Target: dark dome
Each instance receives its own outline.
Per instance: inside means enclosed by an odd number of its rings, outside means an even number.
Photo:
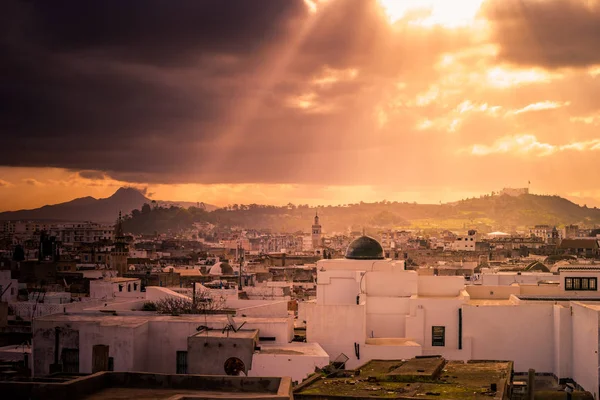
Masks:
[[[384,252],[382,247],[378,241],[370,237],[366,236],[361,236],[353,241],[348,247],[345,254],[345,259],[368,260],[379,260],[384,259]]]

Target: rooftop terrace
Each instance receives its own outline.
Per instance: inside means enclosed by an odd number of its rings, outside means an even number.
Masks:
[[[414,398],[427,399],[503,399],[508,389],[513,365],[511,361],[467,362],[447,361],[440,357],[425,357],[408,360],[385,361],[381,360],[373,360],[353,371],[341,371],[328,376],[314,375],[294,390],[294,399],[334,399],[347,398],[360,399],[383,398],[410,399]]]

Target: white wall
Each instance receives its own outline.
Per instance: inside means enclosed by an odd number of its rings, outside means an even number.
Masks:
[[[418,276],[418,295],[421,296],[448,297],[454,297],[459,295],[461,290],[465,288],[465,279],[461,276]]]
[[[288,317],[288,301],[272,301],[266,304],[252,305],[247,306],[249,307],[244,307],[241,305],[239,305],[243,307],[236,309],[236,315],[240,316],[244,315],[248,317]],[[252,301],[251,299],[246,301]]]
[[[572,332],[573,346],[572,359],[573,373],[572,378],[585,389],[589,391],[597,398],[599,393],[599,378],[598,374],[599,358],[598,349],[599,351],[599,327],[598,310],[591,306],[587,306],[578,302],[572,302]]]
[[[553,338],[554,318],[553,303],[543,304],[495,305],[485,306],[463,305],[463,338],[470,338],[472,345],[472,359],[513,360],[515,372],[524,372],[531,368],[539,372],[546,372],[550,373],[554,371],[554,342]]]
[[[110,299],[118,297],[131,298],[140,298],[145,296],[141,292],[141,280],[136,280],[117,282],[109,280],[90,280],[90,297],[97,299]],[[119,285],[124,286],[120,292],[119,290]]]
[[[332,271],[318,271],[317,276],[317,303],[321,305],[345,305],[356,304],[356,297],[360,292],[359,286],[361,279],[361,274],[359,271],[345,270],[336,270]]]
[[[368,297],[366,301],[366,333],[368,337],[382,338],[405,337],[406,321],[406,317],[410,311],[410,298],[396,297]]]
[[[368,296],[399,297],[409,297],[417,292],[419,275],[414,271],[403,271],[399,270],[390,272],[384,271],[369,271],[365,273],[361,287],[362,291]]]
[[[350,359],[348,365],[358,365],[354,350],[354,343],[358,343],[362,345],[365,343],[365,305],[351,305],[323,306],[313,303],[306,303],[307,328],[306,333],[307,342],[318,342],[331,358],[335,358],[341,353],[346,354]]]
[[[407,318],[407,337],[411,338],[421,345],[424,351],[433,351],[437,354],[446,350],[454,350],[458,349],[458,311],[465,300],[461,297],[450,298],[420,297],[414,296],[410,302],[410,317]],[[445,326],[445,346],[432,346],[432,326]]]
[[[290,346],[290,349],[297,348],[298,354],[271,354],[259,352],[254,354],[252,360],[252,368],[249,372],[248,376],[276,377],[290,376],[293,381],[300,382],[306,378],[315,371],[315,367],[321,368],[329,364],[329,356],[324,350],[306,352],[309,354],[303,354],[303,349],[308,347],[312,348],[319,345],[304,343],[293,343],[300,346]],[[260,345],[264,349],[269,349],[269,345]]]
[[[146,289],[146,301],[156,301],[160,300],[164,298],[179,298],[187,300],[190,300],[190,297],[177,293],[172,290],[166,288],[153,286],[147,286]]]
[[[482,285],[498,285],[507,286],[516,283],[535,284],[542,280],[557,280],[557,276],[551,273],[522,273],[520,274],[516,273],[497,273],[487,274],[485,273],[480,275],[480,281]]]
[[[572,325],[571,311],[570,307],[566,307],[557,304],[553,306],[554,320],[554,373],[559,379],[568,378],[572,376],[572,334],[571,323]]]
[[[79,367],[81,373],[92,373],[92,362],[93,346],[97,344],[109,345],[109,357],[113,357],[115,371],[134,371],[134,348],[136,340],[145,343],[146,337],[143,336],[139,337],[133,334],[134,330],[131,326],[105,325],[85,323],[86,324],[79,324]]]

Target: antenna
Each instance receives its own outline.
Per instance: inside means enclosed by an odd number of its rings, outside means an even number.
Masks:
[[[244,321],[241,325],[237,326],[231,314],[228,314],[227,317],[228,323],[223,329],[222,333],[228,332],[229,334],[229,331],[237,332],[245,325],[246,321]]]

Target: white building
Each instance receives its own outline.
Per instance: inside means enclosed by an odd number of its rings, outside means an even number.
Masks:
[[[455,240],[450,244],[450,249],[456,251],[476,251],[476,244],[479,238],[479,236],[475,230],[469,230],[467,235],[460,235],[456,236]]]
[[[497,194],[502,195],[506,195],[514,197],[516,197],[529,194],[529,189],[527,188],[504,188]]]
[[[114,226],[107,224],[101,224],[90,222],[83,222],[79,223],[71,223],[54,225],[50,227],[50,236],[54,236],[65,245],[73,245],[81,243],[92,243],[104,240],[114,240]]]
[[[32,354],[34,376],[41,376],[49,374],[57,356],[61,371],[71,372],[92,373],[94,363],[94,349],[99,346],[106,350],[107,364],[113,371],[129,371],[163,373],[169,374],[199,371],[210,374],[225,374],[228,360],[234,356],[244,361],[244,372],[249,376],[291,376],[293,380],[300,381],[313,373],[316,367],[323,367],[329,363],[329,355],[316,343],[304,343],[292,342],[294,335],[294,319],[287,311],[288,301],[250,300],[241,300],[227,291],[216,290],[215,294],[221,293],[226,299],[226,308],[235,314],[235,319],[224,314],[166,315],[148,311],[140,311],[144,303],[168,297],[190,300],[188,296],[160,287],[148,287],[144,298],[128,300],[117,295],[129,292],[121,291],[115,292],[115,284],[127,284],[136,280],[121,281],[122,277],[111,282],[103,281],[92,282],[95,296],[114,293],[116,298],[83,310],[63,312],[34,319]],[[196,290],[208,290],[197,284]],[[247,344],[250,339],[257,343]]]
[[[112,278],[107,278],[90,281],[90,298],[95,299],[133,298],[144,298],[144,296],[141,292],[141,279],[131,278],[114,277]]]
[[[300,303],[299,315],[306,319],[308,343],[318,342],[333,360],[342,353],[349,357],[347,366],[353,368],[372,359],[405,359],[421,355],[437,355],[456,360],[486,359],[514,361],[515,371],[524,372],[532,367],[536,372],[553,374],[559,378],[570,378],[595,395],[599,394],[599,338],[600,295],[598,291],[599,271],[563,271],[553,277],[558,283],[549,285],[530,284],[465,286],[463,278],[451,276],[419,276],[413,271],[405,271],[402,263],[384,259],[382,247],[373,239],[362,236],[349,246],[345,259],[317,261],[317,301]]]
[[[545,243],[557,243],[564,238],[564,230],[559,230],[555,227],[552,227],[548,225],[537,225],[529,230],[531,236],[541,238],[543,239]]]

